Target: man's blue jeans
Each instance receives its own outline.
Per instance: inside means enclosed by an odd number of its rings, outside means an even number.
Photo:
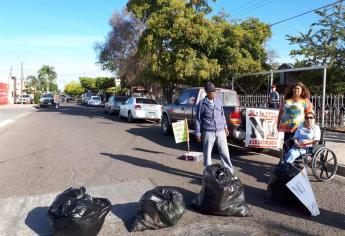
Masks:
[[[202,135],[203,139],[203,147],[204,165],[205,167],[211,165],[212,165],[212,158],[211,160],[212,149],[215,143],[217,145],[221,160],[224,166],[229,169],[233,174],[234,172],[233,167],[230,158],[226,135],[224,130],[222,130],[217,132],[215,131],[204,131]]]

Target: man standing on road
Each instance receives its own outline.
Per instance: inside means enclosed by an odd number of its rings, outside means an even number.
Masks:
[[[212,153],[212,148],[216,142],[222,163],[227,168],[233,173],[233,167],[230,158],[227,141],[227,137],[229,134],[222,104],[220,100],[216,98],[216,89],[213,83],[207,82],[205,86],[205,90],[208,95],[202,100],[201,100],[197,106],[195,126],[196,138],[198,142],[203,141],[203,149],[204,163],[205,167],[211,165],[212,165],[211,155]]]
[[[278,92],[276,91],[276,87],[274,84],[271,86],[271,90],[272,90],[269,96],[269,108],[277,109],[279,105],[280,100],[280,96]]]

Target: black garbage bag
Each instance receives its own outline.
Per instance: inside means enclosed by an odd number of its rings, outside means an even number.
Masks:
[[[94,236],[98,234],[104,222],[104,219],[111,209],[111,203],[108,199],[102,198],[93,198],[89,195],[85,193],[86,191],[84,187],[78,188],[69,188],[57,196],[48,211],[48,216],[50,224],[53,230],[54,235],[83,236]]]
[[[295,164],[287,163],[280,163],[276,166],[275,166],[272,172],[267,188],[269,195],[270,199],[274,202],[284,205],[295,206],[303,209],[304,208],[307,210],[297,197],[291,191],[286,185],[287,183],[302,171],[303,167]]]
[[[175,189],[167,187],[157,187],[152,190],[147,191],[141,198],[139,202],[138,210],[137,215],[132,227],[131,231],[142,231],[148,229],[158,229],[172,226],[176,224],[185,212],[185,205],[183,195]]]
[[[244,188],[239,178],[233,176],[229,169],[219,164],[214,164],[205,168],[204,172],[203,181],[203,185],[201,190],[197,197],[193,201],[193,205],[201,211],[210,214],[226,216],[252,216],[248,207],[245,200],[244,192]]]

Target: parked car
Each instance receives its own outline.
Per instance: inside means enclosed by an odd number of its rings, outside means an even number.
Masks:
[[[44,93],[41,95],[40,102],[40,107],[50,106],[54,106],[59,103],[55,103],[54,100],[54,94],[50,93]]]
[[[24,104],[28,104],[32,103],[29,95],[22,95],[22,97],[18,97],[16,100],[16,103],[19,104],[23,103]]]
[[[120,110],[120,106],[125,103],[125,101],[130,97],[128,96],[117,96],[113,95],[115,96],[111,96],[105,104],[105,112],[109,113],[110,114],[118,114]]]
[[[92,96],[89,98],[87,98],[87,106],[91,106],[100,107],[104,106],[104,105],[101,100],[101,97],[99,96]]]
[[[140,119],[153,120],[159,122],[160,122],[162,111],[162,106],[155,100],[150,98],[136,97],[131,97],[122,105],[120,107],[119,116],[120,118],[124,117],[127,118],[128,122],[132,122],[136,119]]]
[[[176,122],[178,120],[183,120],[187,118],[189,130],[194,133],[195,114],[196,114],[197,105],[201,100],[205,98],[206,94],[204,88],[200,87],[190,88],[184,89],[179,97],[175,103],[167,105],[163,108],[162,115],[161,129],[163,134],[168,135],[172,133],[172,122]],[[240,106],[240,102],[236,91],[228,89],[217,88],[216,93],[217,99],[220,99],[222,101],[227,124],[230,133],[230,137],[236,141],[243,141],[245,137],[245,125],[242,121]]]

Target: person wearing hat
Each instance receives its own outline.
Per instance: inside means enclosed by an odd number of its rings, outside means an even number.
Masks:
[[[227,137],[229,134],[223,108],[222,102],[216,98],[216,89],[213,83],[207,82],[205,86],[205,90],[208,95],[202,100],[201,100],[197,106],[195,126],[195,130],[196,138],[198,142],[203,142],[203,146],[204,166],[212,165],[212,161],[211,156],[213,147],[216,142],[221,160],[223,165],[227,168],[233,173],[234,172],[232,164],[230,160],[230,156],[227,141]]]

